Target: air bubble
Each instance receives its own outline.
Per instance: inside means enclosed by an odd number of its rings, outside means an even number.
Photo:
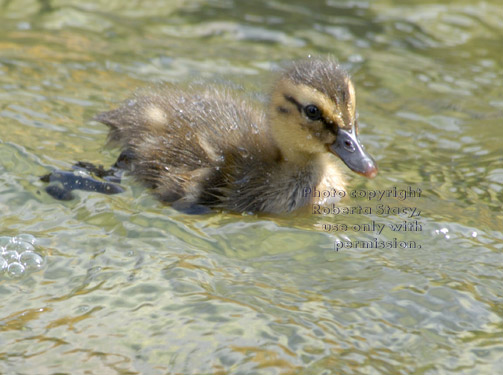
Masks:
[[[242,147],[238,147],[239,154],[244,158],[248,158],[249,157],[249,153],[248,150]]]
[[[12,242],[6,246],[6,251],[15,251],[19,252],[28,251],[34,251],[35,249],[31,243],[25,242],[23,242],[25,241],[19,242],[14,239],[15,241],[16,242]]]
[[[34,245],[36,241],[36,239],[33,235],[29,234],[21,234],[13,238],[19,242],[24,242]]]
[[[44,258],[36,252],[34,245],[36,241],[35,237],[29,234],[20,234],[20,235],[12,237],[5,236],[0,238],[0,274],[6,273],[12,277],[20,277],[28,270],[38,270],[44,265]]]
[[[9,251],[4,251],[6,252],[2,253],[2,257],[9,263],[16,262],[19,260],[19,255],[17,251],[11,250]]]
[[[43,258],[39,255],[36,253],[30,251],[26,251],[19,255],[19,262],[27,269],[38,269],[42,267],[43,262]]]
[[[12,277],[18,277],[22,275],[24,273],[25,267],[21,264],[17,262],[13,262],[8,266],[7,273]]]

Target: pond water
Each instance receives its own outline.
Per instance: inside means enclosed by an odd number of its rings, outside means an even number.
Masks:
[[[500,0],[400,1],[201,0],[153,1],[0,0],[0,245],[4,254],[15,248],[20,252],[0,265],[0,317],[0,374],[497,374],[503,367],[503,58],[503,20]],[[380,175],[373,181],[348,173],[350,193],[392,189],[422,191],[417,197],[353,198],[340,206],[373,207],[372,212],[283,215],[279,217],[222,213],[189,217],[159,203],[129,177],[124,182],[126,193],[110,196],[80,191],[72,202],[56,201],[47,194],[39,177],[55,168],[64,169],[81,160],[109,166],[114,162],[119,150],[105,148],[107,128],[91,119],[99,112],[114,107],[137,89],[163,82],[215,81],[228,84],[261,102],[266,98],[275,70],[286,62],[311,55],[334,55],[351,74],[356,87],[362,142],[379,163]],[[6,270],[28,248],[33,264]],[[378,205],[400,208],[401,213],[377,211]],[[409,230],[391,230],[406,220]],[[383,240],[385,245],[373,248],[363,245]]]

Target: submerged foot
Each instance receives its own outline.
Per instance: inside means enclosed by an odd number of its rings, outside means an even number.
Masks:
[[[178,211],[185,214],[192,215],[199,215],[211,213],[213,211],[209,207],[190,201],[186,200],[182,198],[172,203],[172,207]]]
[[[72,190],[82,190],[102,193],[108,195],[121,193],[125,190],[119,185],[123,171],[114,165],[111,169],[105,170],[102,165],[98,167],[91,163],[85,162],[78,162],[73,167],[73,171],[65,171],[57,170],[41,177],[40,180],[51,184],[45,188],[46,192],[54,198],[60,200],[70,200],[74,198]]]

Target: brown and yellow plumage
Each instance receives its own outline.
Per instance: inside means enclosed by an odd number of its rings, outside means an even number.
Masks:
[[[357,137],[354,88],[347,74],[331,59],[307,59],[295,63],[280,75],[273,87],[266,109],[219,86],[195,86],[185,89],[169,85],[138,94],[118,108],[98,115],[96,119],[110,127],[110,140],[118,144],[123,151],[129,172],[151,189],[159,199],[187,212],[202,212],[206,209],[214,208],[242,212],[262,212],[279,213],[292,211],[310,203],[313,199],[304,193],[306,189],[344,188],[344,181],[334,154],[344,161],[349,168],[368,177],[375,177],[377,169],[372,159],[363,149]]]

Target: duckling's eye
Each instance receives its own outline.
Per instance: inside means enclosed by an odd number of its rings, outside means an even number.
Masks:
[[[319,108],[315,105],[307,105],[304,109],[304,111],[306,115],[310,120],[315,121],[319,120],[322,116],[322,114]]]

